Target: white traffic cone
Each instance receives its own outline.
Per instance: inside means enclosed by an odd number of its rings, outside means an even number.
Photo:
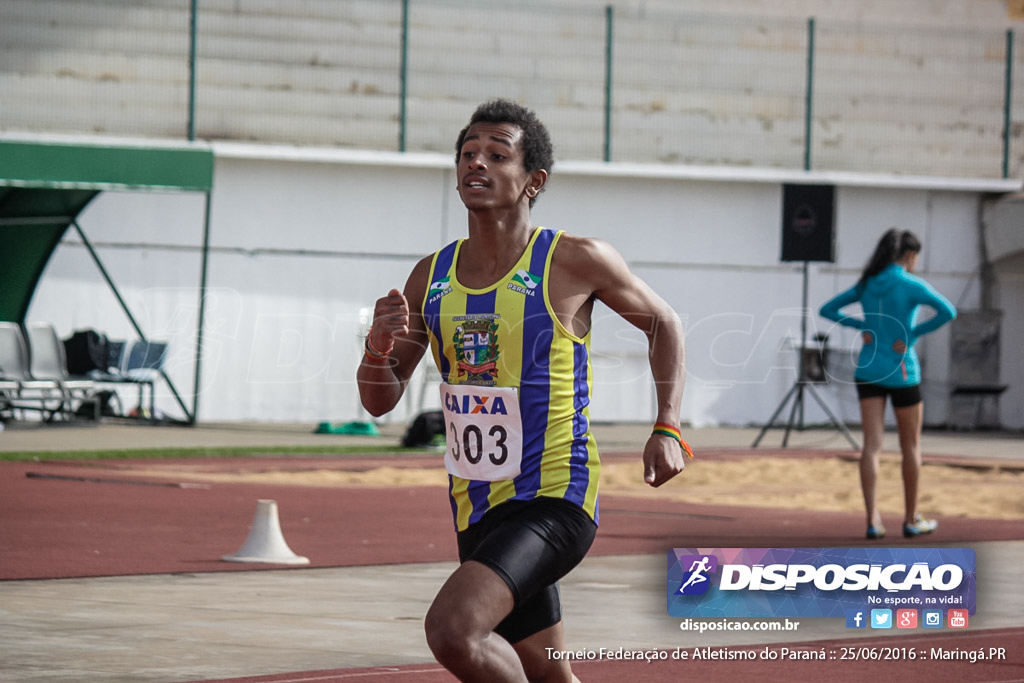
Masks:
[[[221,560],[228,561],[254,563],[266,563],[292,565],[309,565],[309,559],[295,554],[289,547],[284,539],[279,522],[277,503],[273,500],[258,500],[255,516],[249,535],[243,545],[236,553],[223,556]]]

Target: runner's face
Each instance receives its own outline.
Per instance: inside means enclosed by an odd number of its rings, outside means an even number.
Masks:
[[[457,166],[458,190],[463,203],[470,209],[478,209],[510,207],[522,201],[528,201],[524,190],[530,185],[530,176],[525,169],[522,145],[522,130],[517,126],[505,123],[479,123],[470,127],[464,139]]]

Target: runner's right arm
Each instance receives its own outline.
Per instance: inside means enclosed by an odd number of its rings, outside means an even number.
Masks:
[[[394,289],[375,303],[373,320],[367,340],[367,350],[363,353],[357,373],[357,382],[362,405],[371,415],[378,417],[392,410],[398,404],[412,375],[427,349],[428,341],[422,314],[422,303],[425,293],[431,258],[427,256],[415,266],[406,283],[404,292]]]

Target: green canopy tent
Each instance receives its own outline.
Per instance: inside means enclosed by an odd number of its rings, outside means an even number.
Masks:
[[[76,219],[94,197],[106,190],[201,192],[205,195],[205,204],[193,394],[191,411],[186,405],[168,377],[163,375],[190,424],[194,423],[198,405],[198,392],[203,330],[204,298],[209,240],[210,197],[213,177],[213,154],[211,149],[192,144],[153,146],[140,146],[28,141],[0,139],[0,320],[23,323],[36,287],[50,257],[70,226],[76,230],[140,338],[146,338]]]

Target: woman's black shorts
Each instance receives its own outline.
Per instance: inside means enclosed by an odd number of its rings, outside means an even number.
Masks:
[[[885,387],[874,383],[857,380],[857,389],[859,399],[891,397],[893,408],[900,408],[909,407],[922,402],[922,395],[919,385],[904,387]]]
[[[515,606],[509,616],[494,630],[511,643],[516,643],[561,621],[561,608],[557,581],[568,573],[583,559],[595,539],[597,526],[587,513],[575,504],[560,499],[543,497],[528,501],[506,501],[485,513],[482,519],[457,535],[460,561],[475,560],[491,568],[506,582],[514,596]]]

